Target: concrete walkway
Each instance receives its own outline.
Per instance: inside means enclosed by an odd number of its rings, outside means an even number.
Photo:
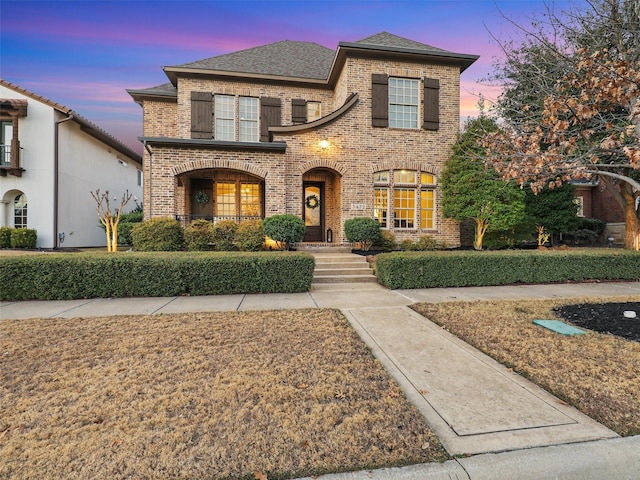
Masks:
[[[258,310],[327,307],[340,309],[380,361],[406,392],[407,397],[417,406],[450,455],[463,457],[445,463],[322,476],[324,480],[455,478],[460,479],[536,479],[553,478],[563,479],[640,478],[640,437],[620,438],[614,433],[425,319],[406,306],[416,302],[436,302],[458,300],[556,298],[592,296],[636,296],[640,301],[640,282],[605,283],[426,289],[422,290],[388,290],[376,284],[330,284],[314,286],[310,292],[291,294],[242,295],[74,300],[64,301],[0,302],[1,319],[86,317],[125,314],[153,314],[210,311]]]

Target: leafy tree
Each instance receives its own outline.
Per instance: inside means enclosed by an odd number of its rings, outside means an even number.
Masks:
[[[446,164],[440,179],[442,190],[442,207],[444,216],[460,221],[470,217],[475,223],[475,233],[474,248],[481,251],[484,236],[487,231],[507,230],[519,222],[524,216],[524,191],[511,182],[503,181],[494,169],[485,167],[482,159],[486,153],[479,142],[480,135],[486,132],[498,131],[496,121],[482,114],[480,117],[467,122],[465,129],[453,148],[452,155]]]
[[[521,42],[501,42],[505,60],[497,64],[492,80],[505,88],[495,108],[506,124],[484,138],[482,145],[490,152],[486,159],[504,178],[514,179],[521,184],[530,183],[536,192],[546,185],[553,187],[574,178],[598,178],[615,197],[625,214],[626,230],[625,247],[640,250],[640,223],[635,207],[640,191],[640,75],[640,7],[637,0],[587,0],[588,9],[572,9],[556,12],[550,6],[543,20],[535,19],[529,28],[518,26],[522,34]]]
[[[550,235],[575,231],[581,225],[581,219],[577,215],[578,205],[575,200],[575,188],[572,184],[566,183],[560,187],[552,189],[546,186],[536,194],[532,190],[527,189],[524,201],[525,203],[525,222],[535,225],[539,234],[543,232]]]

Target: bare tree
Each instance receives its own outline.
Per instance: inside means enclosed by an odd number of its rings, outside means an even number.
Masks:
[[[123,194],[119,206],[116,210],[115,215],[111,210],[108,190],[103,193],[98,189],[91,193],[97,205],[96,210],[100,223],[104,226],[106,235],[107,245],[107,252],[117,252],[118,242],[118,226],[123,209],[133,196],[127,191]]]

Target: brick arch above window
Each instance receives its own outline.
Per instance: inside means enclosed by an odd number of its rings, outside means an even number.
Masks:
[[[413,170],[420,171],[423,173],[427,173],[437,176],[441,173],[438,168],[432,165],[428,165],[417,162],[407,162],[385,161],[370,165],[370,173],[388,170]]]
[[[195,170],[208,169],[231,169],[251,174],[259,177],[263,179],[267,176],[268,172],[266,169],[250,164],[245,161],[224,159],[201,159],[199,160],[191,160],[171,168],[171,174],[175,176]]]
[[[303,164],[298,169],[301,174],[303,174],[313,169],[318,168],[327,168],[335,171],[343,176],[348,172],[345,166],[338,164],[335,160],[317,159]]]

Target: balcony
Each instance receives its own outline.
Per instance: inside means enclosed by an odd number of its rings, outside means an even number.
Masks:
[[[20,151],[21,149],[17,140],[12,140],[12,145],[4,144],[0,145],[0,176],[7,176],[7,173],[21,178],[24,169],[20,167]]]

